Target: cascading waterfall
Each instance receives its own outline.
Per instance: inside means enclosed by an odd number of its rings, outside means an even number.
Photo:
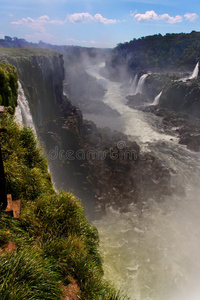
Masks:
[[[181,81],[186,82],[188,80],[194,79],[198,77],[199,71],[199,63],[198,61],[192,73],[189,77],[183,78],[177,81]]]
[[[145,74],[141,76],[138,82],[137,88],[136,89],[135,94],[140,93],[142,94],[144,86],[145,80],[147,78],[148,74]]]
[[[160,98],[162,94],[162,90],[155,98],[152,104],[150,105],[158,105],[160,101]]]
[[[137,88],[138,77],[137,73],[132,80],[131,78],[131,80],[130,84],[131,84],[129,93],[132,95],[133,93],[134,95]]]
[[[174,137],[166,135],[161,129],[160,119],[153,115],[134,110],[125,105],[126,91],[121,88],[119,83],[112,82],[104,78],[105,83],[107,87],[107,91],[103,101],[122,115],[112,122],[113,129],[117,129],[128,135],[130,139],[135,140],[139,143],[142,149],[154,155],[163,162],[163,164],[173,170],[174,186],[176,182],[181,183],[185,190],[185,194],[167,196],[163,203],[156,202],[156,199],[150,199],[139,207],[135,204],[130,205],[129,212],[121,212],[108,207],[106,215],[100,220],[93,222],[100,234],[100,248],[104,261],[104,269],[106,278],[112,282],[117,288],[121,288],[133,300],[200,300],[200,262],[199,258],[200,248],[200,205],[199,201],[200,189],[199,185],[200,167],[200,154],[191,152],[179,144]],[[104,79],[98,72],[98,68],[93,68],[88,71],[92,77]],[[106,119],[101,117],[101,123],[97,125],[110,126]]]
[[[29,105],[23,90],[21,83],[18,80],[18,93],[17,106],[15,110],[15,120],[19,123],[31,128],[35,131],[36,131],[30,111]]]
[[[193,79],[198,77],[199,69],[199,63],[198,61],[194,69],[192,74],[189,78],[189,79]]]

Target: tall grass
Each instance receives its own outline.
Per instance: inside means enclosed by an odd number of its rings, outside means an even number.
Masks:
[[[26,249],[18,251],[11,254],[3,253],[0,257],[0,300],[14,300],[25,299],[29,300],[33,299],[42,300],[47,299],[51,300],[55,299],[56,300],[60,299],[61,295],[61,291],[59,287],[59,275],[53,271],[50,263],[34,250],[29,248],[24,248]]]

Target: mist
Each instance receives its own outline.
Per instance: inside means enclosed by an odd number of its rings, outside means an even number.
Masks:
[[[158,105],[162,94],[161,90],[148,93],[149,87],[146,82],[149,73],[132,74],[128,72],[124,66],[117,70],[117,74],[114,78],[105,67],[106,58],[102,57],[95,59],[89,57],[84,53],[79,62],[66,67],[65,91],[82,110],[84,119],[92,120],[100,128],[108,127],[112,130],[120,131],[126,135],[130,141],[136,141],[142,150],[158,158],[164,166],[171,170],[172,179],[168,184],[175,189],[172,195],[162,197],[162,202],[158,198],[149,196],[148,200],[137,203],[128,204],[127,213],[108,205],[106,209],[106,214],[99,220],[93,222],[100,234],[100,248],[104,261],[105,277],[111,281],[116,287],[121,289],[133,299],[142,300],[149,299],[170,300],[199,299],[200,293],[199,285],[200,281],[200,264],[199,260],[200,244],[199,191],[198,182],[200,171],[200,154],[192,152],[184,146],[178,144],[178,137],[172,129],[166,132],[161,118],[136,108],[144,106]],[[127,106],[127,96],[142,94],[144,101],[133,108]],[[67,87],[70,86],[70,93]]]

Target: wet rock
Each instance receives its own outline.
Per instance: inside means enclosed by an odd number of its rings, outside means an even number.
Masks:
[[[199,146],[196,140],[195,139],[191,139],[187,144],[187,149],[192,150],[190,151],[198,152],[199,150]]]
[[[145,95],[138,93],[135,95],[130,95],[126,97],[128,100],[127,105],[131,108],[137,108],[147,102],[148,102],[147,97]]]

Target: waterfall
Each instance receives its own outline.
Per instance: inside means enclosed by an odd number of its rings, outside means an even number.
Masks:
[[[198,61],[191,75],[188,77],[177,80],[178,81],[186,82],[188,80],[194,79],[198,77],[199,69],[199,63]]]
[[[148,75],[149,74],[145,74],[141,76],[138,82],[138,83],[135,94],[139,93],[143,94],[142,93],[144,86],[145,80]]]
[[[192,75],[187,79],[193,79],[198,77],[199,69],[199,63],[198,61],[194,69]]]
[[[132,95],[133,93],[134,95],[137,88],[138,75],[136,74],[134,78],[132,80],[131,78],[130,84],[131,84],[130,88],[130,92],[128,92]]]
[[[160,98],[162,94],[162,90],[154,99],[153,103],[149,105],[158,105],[160,101]]]
[[[31,128],[35,131],[35,127],[33,121],[30,111],[29,105],[23,90],[21,83],[18,80],[18,93],[17,106],[15,110],[15,118],[16,122],[17,122]]]

